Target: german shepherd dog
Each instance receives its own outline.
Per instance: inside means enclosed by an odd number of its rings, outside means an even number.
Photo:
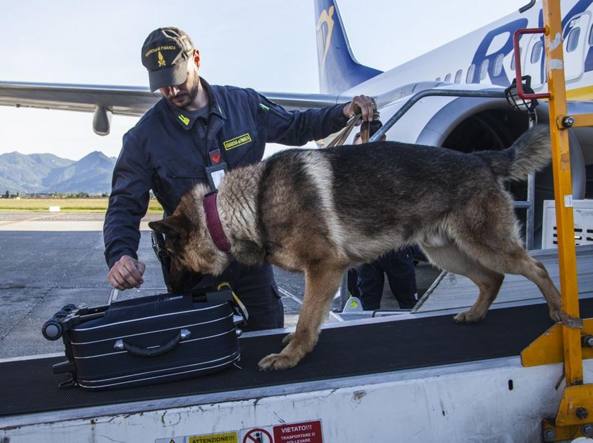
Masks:
[[[233,258],[247,266],[267,261],[288,270],[305,272],[304,300],[295,332],[284,338],[282,352],[264,357],[258,364],[262,370],[294,367],[316,344],[322,322],[329,312],[331,301],[339,286],[342,274],[353,264],[368,262],[389,251],[410,244],[418,244],[433,265],[470,278],[480,288],[477,300],[470,309],[455,316],[456,322],[477,322],[483,319],[496,296],[506,273],[523,275],[536,284],[547,301],[551,319],[573,326],[576,321],[562,311],[560,295],[542,264],[528,255],[522,244],[510,194],[504,188],[505,181],[521,179],[550,163],[550,145],[548,128],[539,125],[523,134],[510,148],[500,151],[483,151],[466,154],[447,149],[391,142],[381,142],[316,150],[293,149],[280,152],[260,163],[232,170],[225,175],[217,194],[217,209],[221,226],[230,246],[230,253],[222,252],[215,244],[206,223],[203,199],[210,189],[200,183],[183,197],[173,214],[162,221],[150,223],[150,228],[166,235],[166,248],[172,255],[172,269],[220,275]]]

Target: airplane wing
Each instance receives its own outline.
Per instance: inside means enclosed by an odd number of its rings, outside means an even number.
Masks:
[[[109,133],[110,114],[132,116],[140,116],[161,98],[159,93],[153,93],[146,87],[124,86],[38,83],[12,82],[0,82],[0,106],[9,106],[76,111],[89,112],[94,112],[93,128],[98,135],[105,135]],[[267,98],[291,110],[316,108],[335,104],[349,99],[337,95],[263,92]]]

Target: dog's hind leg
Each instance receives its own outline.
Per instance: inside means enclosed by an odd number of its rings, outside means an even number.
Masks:
[[[493,271],[485,267],[459,249],[451,240],[438,246],[431,246],[421,243],[421,247],[431,262],[438,267],[450,272],[466,276],[478,286],[479,290],[479,295],[477,300],[469,310],[459,313],[453,319],[458,322],[477,322],[482,320],[485,316],[490,306],[495,299],[498,293],[505,275]]]
[[[326,266],[322,264],[305,271],[305,292],[303,302],[295,332],[284,342],[289,342],[280,353],[267,355],[258,364],[259,368],[265,370],[292,368],[308,353],[313,349],[318,340],[321,323],[328,314],[332,300],[339,286],[342,274],[347,268]]]
[[[458,243],[464,252],[471,256],[485,267],[501,274],[517,274],[522,275],[534,283],[540,290],[547,302],[550,316],[555,321],[559,321],[571,327],[579,327],[580,321],[569,316],[561,309],[561,299],[559,291],[555,286],[543,264],[529,255],[520,242],[514,231],[504,229],[504,226],[494,226],[490,231],[491,235],[474,235],[469,231],[464,235],[460,236]]]
[[[502,269],[506,273],[522,275],[537,285],[547,302],[551,319],[555,321],[559,321],[571,327],[580,327],[580,321],[569,316],[562,310],[560,293],[554,284],[543,264],[529,255],[519,244],[515,249],[506,253],[503,261],[499,258],[482,257],[481,259],[487,264],[494,266],[498,265],[502,262]]]

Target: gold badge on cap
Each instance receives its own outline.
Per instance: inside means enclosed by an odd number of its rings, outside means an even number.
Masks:
[[[166,62],[161,52],[159,50],[158,52],[158,65],[159,67],[163,67],[166,66]]]

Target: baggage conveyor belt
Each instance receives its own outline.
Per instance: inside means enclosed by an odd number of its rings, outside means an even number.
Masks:
[[[267,354],[280,351],[283,334],[244,337],[240,340],[242,355],[241,365],[243,369],[233,368],[214,374],[183,381],[144,387],[92,392],[77,388],[58,389],[57,384],[65,377],[53,375],[51,366],[64,358],[43,358],[0,363],[0,416],[10,416],[117,404],[252,389],[323,380],[382,373],[406,369],[423,368],[519,355],[526,346],[552,325],[545,304],[491,310],[483,322],[471,325],[458,325],[447,315],[337,327],[324,330],[314,351],[295,368],[283,371],[262,372],[257,369],[257,362]],[[593,317],[593,299],[581,300],[581,317]]]

